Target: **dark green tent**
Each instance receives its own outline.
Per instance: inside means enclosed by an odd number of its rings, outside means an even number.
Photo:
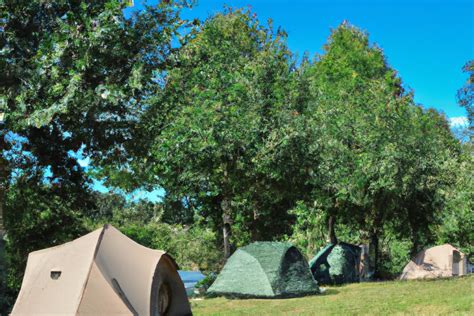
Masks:
[[[335,244],[329,244],[319,251],[309,263],[310,269],[316,281],[321,284],[337,284],[359,282],[359,266],[361,249],[357,246],[342,242]]]
[[[223,269],[207,292],[211,296],[218,296],[220,295],[234,297],[274,298],[302,296],[319,293],[319,288],[312,275],[307,262],[297,248],[288,243],[276,242],[256,242],[238,249],[228,260]]]

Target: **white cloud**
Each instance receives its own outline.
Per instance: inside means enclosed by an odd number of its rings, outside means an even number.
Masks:
[[[463,116],[458,116],[460,117],[453,117],[449,118],[449,123],[452,128],[461,127],[467,127],[468,123],[468,121],[467,117]]]

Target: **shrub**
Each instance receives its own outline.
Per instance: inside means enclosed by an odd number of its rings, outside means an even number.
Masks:
[[[221,254],[216,246],[216,234],[210,230],[196,226],[187,227],[179,225],[172,225],[160,222],[150,222],[145,224],[138,222],[127,222],[122,224],[112,223],[115,227],[130,238],[142,245],[150,248],[164,250],[172,256],[181,270],[199,270],[204,272],[217,271],[221,264]],[[90,230],[101,226],[96,224]]]

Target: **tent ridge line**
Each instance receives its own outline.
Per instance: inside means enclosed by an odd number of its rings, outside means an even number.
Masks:
[[[101,244],[105,231],[108,227],[110,225],[106,224],[102,227],[102,228],[101,232],[97,240],[93,256],[89,266],[87,275],[86,280],[83,285],[82,289],[80,293],[80,298],[77,306],[75,309],[76,316],[77,314],[81,305],[83,299],[84,293],[88,283],[94,262]]]
[[[265,269],[263,267],[261,263],[255,255],[243,249],[237,249],[244,252],[253,258],[257,263],[261,270],[263,275],[265,275],[265,278],[273,294],[275,294],[275,290],[273,284],[269,279]]]

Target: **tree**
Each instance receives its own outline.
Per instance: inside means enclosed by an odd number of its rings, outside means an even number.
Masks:
[[[232,227],[243,226],[240,232],[247,235],[248,216],[258,216],[259,207],[252,198],[256,195],[251,193],[259,183],[255,167],[259,151],[268,138],[281,113],[286,111],[287,88],[292,66],[291,55],[284,43],[284,34],[261,26],[255,16],[248,12],[228,10],[225,14],[219,14],[207,20],[188,43],[182,47],[176,58],[178,64],[168,72],[164,95],[157,96],[156,105],[151,105],[148,123],[148,134],[154,135],[148,162],[152,162],[153,167],[150,181],[161,185],[167,193],[202,215],[222,229],[224,257],[229,257],[231,253],[231,243],[236,237],[231,238]]]
[[[302,151],[311,152],[310,148],[318,148],[311,154],[314,164],[310,170],[317,170],[307,174],[304,181],[310,184],[311,194],[306,202],[311,206],[315,203],[325,212],[328,225],[328,241],[337,242],[334,230],[337,221],[341,221],[352,227],[364,231],[371,246],[371,265],[377,275],[380,239],[385,228],[396,226],[400,231],[410,235],[414,241],[414,248],[420,247],[422,233],[429,231],[429,224],[435,221],[435,214],[441,210],[443,201],[438,192],[448,184],[442,174],[446,169],[444,162],[452,155],[456,154],[457,143],[451,134],[445,119],[433,110],[424,110],[414,104],[412,94],[405,92],[395,71],[388,66],[381,49],[370,45],[366,34],[345,23],[332,33],[323,55],[313,64],[307,68],[311,95],[307,104],[308,121],[317,122],[304,127],[313,130],[312,144]]]
[[[52,165],[53,176],[62,176],[69,151],[77,151],[82,147],[83,153],[105,163],[112,161],[126,162],[126,149],[133,132],[133,128],[143,110],[142,100],[159,88],[159,83],[168,61],[168,56],[173,50],[171,43],[183,23],[179,18],[179,8],[182,3],[178,1],[167,1],[126,18],[123,13],[124,4],[120,1],[106,1],[80,2],[63,1],[55,3],[40,1],[3,1],[2,12],[5,21],[1,39],[3,46],[2,68],[4,72],[1,89],[3,110],[6,114],[5,123],[7,128],[27,138],[32,151],[43,165]],[[57,141],[62,145],[55,147],[56,152],[51,152],[51,146],[44,145]],[[139,138],[133,143],[138,144]]]
[[[438,219],[434,231],[437,243],[450,243],[459,248],[471,258],[474,254],[474,218],[473,214],[474,206],[474,150],[472,144],[467,143],[462,145],[462,152],[458,159],[451,159],[449,165],[450,174],[454,176],[454,183],[446,191],[446,202],[445,207],[442,213],[438,214]]]
[[[160,81],[168,63],[168,57],[173,51],[172,42],[184,22],[179,17],[180,9],[186,1],[165,1],[127,18],[122,11],[127,3],[117,0],[87,1],[5,1],[1,2],[2,30],[0,34],[1,52],[0,64],[3,75],[0,86],[0,112],[5,114],[0,144],[2,157],[19,143],[20,151],[8,159],[0,161],[2,170],[9,170],[9,175],[0,178],[1,198],[19,175],[15,160],[26,159],[30,169],[23,171],[44,177],[51,187],[43,188],[40,180],[21,182],[31,190],[38,189],[34,196],[52,195],[51,202],[68,206],[71,191],[77,192],[77,198],[88,192],[89,181],[73,154],[80,150],[97,164],[107,165],[114,162],[126,169],[129,152],[139,148],[141,136],[131,142],[138,119],[143,112],[143,100],[160,88]],[[79,200],[74,200],[81,205],[70,206],[74,210],[83,209],[84,203]],[[0,203],[7,213],[11,209],[5,208],[5,198]],[[58,214],[67,217],[68,212]],[[6,213],[3,218],[12,216]],[[53,227],[54,223],[46,222]]]
[[[469,77],[464,87],[459,90],[457,96],[459,105],[460,105],[466,109],[469,126],[468,128],[470,132],[470,141],[473,142],[474,124],[474,59],[466,63],[463,68],[464,72],[468,73]]]
[[[328,230],[328,240],[333,242],[337,241],[334,230],[336,219],[343,221],[348,219],[352,221],[359,216],[374,213],[367,227],[380,227],[382,220],[381,214],[373,209],[380,209],[380,203],[387,198],[373,190],[369,189],[374,180],[369,172],[377,171],[376,153],[385,146],[385,134],[390,122],[384,114],[391,109],[395,110],[403,93],[400,82],[395,73],[386,63],[382,52],[379,48],[370,46],[367,35],[344,22],[340,27],[333,31],[325,48],[325,53],[312,65],[307,69],[310,79],[311,100],[308,104],[308,112],[317,122],[316,126],[318,137],[314,140],[320,144],[318,173],[308,179],[312,186],[312,199],[318,201],[327,214]],[[371,232],[374,245],[376,232]]]

